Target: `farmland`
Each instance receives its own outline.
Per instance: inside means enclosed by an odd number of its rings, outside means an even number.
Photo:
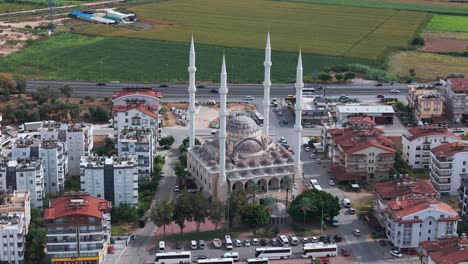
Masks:
[[[146,82],[162,81],[167,82],[186,82],[188,77],[187,68],[189,47],[187,43],[182,43],[106,37],[89,37],[76,34],[61,33],[45,41],[38,41],[21,52],[0,59],[0,72],[4,71],[31,78],[36,78],[62,80],[111,80]],[[230,82],[256,82],[263,79],[263,67],[264,51],[259,49],[226,48],[196,44],[197,60],[197,80],[212,82],[219,82],[219,73],[222,54],[225,50]],[[272,70],[272,82],[288,82],[294,80],[297,60],[297,53],[279,52],[273,51],[272,56],[273,65]],[[303,58],[305,79],[312,79],[314,71],[330,65],[353,63],[372,64],[369,60],[303,54]]]
[[[383,60],[388,50],[395,48],[408,48],[408,42],[419,28],[428,18],[427,13],[381,9],[374,9],[350,7],[258,0],[179,0],[141,5],[130,8],[130,11],[135,12],[144,21],[151,24],[152,28],[148,30],[134,30],[126,28],[107,27],[102,25],[87,25],[83,27],[76,27],[76,31],[85,34],[107,36],[118,36],[128,38],[182,42],[187,42],[192,31],[197,43],[218,46],[241,48],[251,48],[264,49],[265,34],[269,27],[272,35],[272,48],[277,51],[296,52],[300,46],[305,53],[333,56],[343,56],[376,60]]]
[[[0,13],[10,12],[24,10],[32,9],[41,6],[29,4],[14,3],[2,2],[0,0]]]
[[[448,31],[461,32],[468,32],[468,17],[460,16],[434,15],[427,27],[427,29],[432,30]]]

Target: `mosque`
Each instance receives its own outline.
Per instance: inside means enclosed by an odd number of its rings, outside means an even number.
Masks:
[[[221,79],[219,92],[220,98],[220,128],[217,134],[208,139],[201,145],[195,145],[195,95],[196,91],[195,80],[196,67],[195,62],[195,51],[193,37],[191,42],[188,72],[189,72],[189,106],[188,110],[189,116],[189,149],[187,159],[187,169],[202,191],[208,193],[210,197],[222,201],[226,200],[230,192],[237,190],[248,190],[256,187],[258,193],[270,195],[280,191],[280,187],[284,178],[289,177],[298,185],[302,179],[302,170],[300,164],[300,154],[302,127],[301,122],[302,104],[303,74],[301,53],[299,53],[295,84],[296,92],[295,119],[294,131],[295,133],[294,156],[281,145],[269,136],[270,78],[270,70],[272,65],[271,57],[270,37],[268,33],[265,52],[264,94],[263,106],[264,124],[262,129],[248,114],[243,112],[227,113],[226,104],[228,91],[226,66],[224,55],[222,60]]]

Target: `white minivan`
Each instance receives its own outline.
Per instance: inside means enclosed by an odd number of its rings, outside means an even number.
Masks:
[[[347,208],[349,208],[353,205],[351,205],[351,202],[348,198],[344,198],[342,201],[343,206]]]
[[[280,243],[284,246],[286,247],[289,246],[289,242],[288,238],[284,235],[281,235],[279,238]]]
[[[196,250],[198,248],[197,243],[195,240],[191,240],[191,244],[190,242],[191,248],[192,250]]]
[[[226,252],[228,253],[224,253],[222,257],[223,258],[231,258],[235,261],[239,261],[239,253],[237,252]]]
[[[165,249],[165,242],[164,241],[160,241],[159,244],[159,251],[160,253],[164,253]]]

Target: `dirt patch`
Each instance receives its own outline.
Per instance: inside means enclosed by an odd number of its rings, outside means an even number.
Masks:
[[[373,195],[372,193],[361,189],[361,191],[359,192],[343,192],[344,197],[348,198],[352,203],[354,208],[358,208],[357,207],[365,204],[371,199]]]
[[[93,148],[96,149],[100,147],[106,146],[105,145],[105,139],[108,137],[105,135],[93,135]]]
[[[457,39],[453,38],[446,38],[434,37],[429,35],[425,37],[425,46],[421,49],[422,51],[431,52],[463,52],[467,50],[468,46],[468,40]]]
[[[70,98],[70,101],[74,103],[79,104],[81,109],[80,113],[80,117],[75,119],[74,122],[88,122],[91,120],[84,118],[85,113],[87,113],[90,106],[99,106],[103,108],[108,111],[112,111],[112,101],[110,100],[106,102],[103,100],[92,100],[94,101],[89,100],[85,100],[81,98]],[[83,104],[80,104],[81,100],[83,100]]]

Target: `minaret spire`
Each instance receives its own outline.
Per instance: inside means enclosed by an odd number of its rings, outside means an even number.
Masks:
[[[299,55],[297,67],[296,72],[296,81],[295,85],[296,91],[295,116],[295,121],[294,130],[296,133],[295,141],[294,158],[294,167],[295,171],[294,178],[295,176],[294,182],[300,179],[302,175],[302,171],[300,163],[300,153],[302,134],[302,126],[301,122],[302,118],[302,91],[304,87],[303,78],[302,55],[300,50]]]
[[[220,127],[218,135],[219,141],[219,175],[217,185],[217,195],[220,200],[225,200],[226,193],[221,190],[226,189],[226,173],[225,169],[226,151],[226,139],[227,135],[226,130],[226,125],[227,109],[226,103],[228,90],[227,83],[227,74],[224,53],[222,63],[220,78],[220,87],[219,91],[220,97]]]
[[[193,35],[192,34],[189,56],[189,65],[188,69],[189,75],[189,84],[188,88],[189,96],[189,107],[188,111],[189,115],[189,148],[193,147],[195,143],[195,94],[196,90],[195,79],[196,68],[195,63],[195,52]]]
[[[264,73],[264,83],[263,81],[264,90],[263,111],[264,119],[263,132],[265,136],[268,136],[269,132],[269,117],[270,95],[270,89],[271,85],[270,74],[271,64],[272,66],[271,57],[271,56],[270,33],[268,31],[267,35],[266,46],[265,50]]]

